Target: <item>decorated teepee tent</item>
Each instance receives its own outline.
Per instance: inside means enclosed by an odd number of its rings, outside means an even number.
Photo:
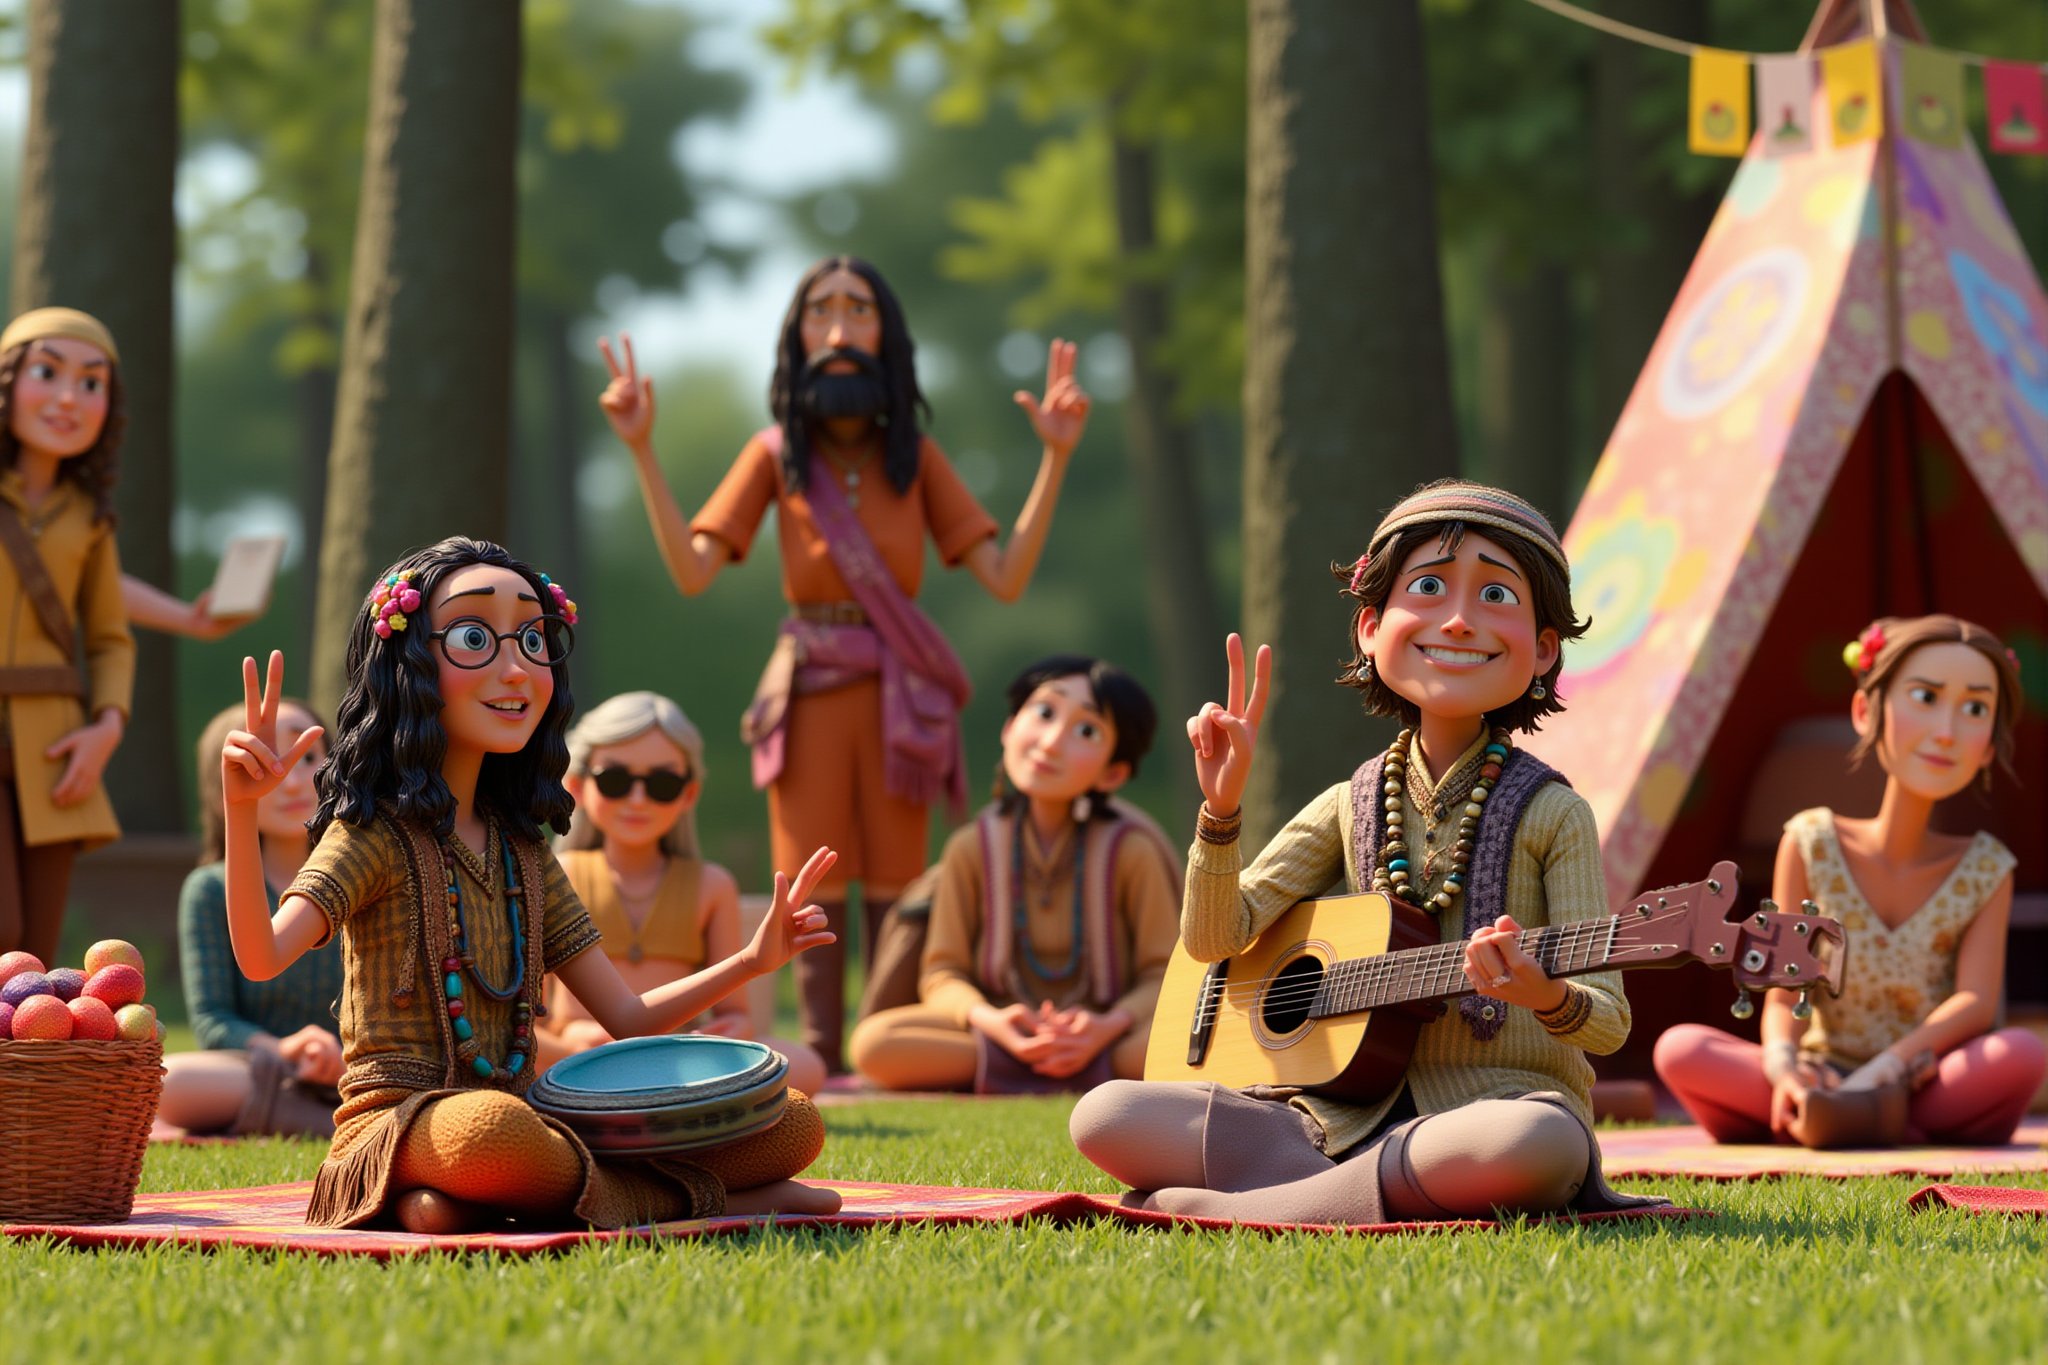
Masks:
[[[2016,646],[2032,698],[2021,729],[2018,782],[2002,775],[1992,796],[1960,796],[1937,818],[1957,829],[1991,828],[2019,854],[2021,892],[2048,887],[2048,745],[2040,701],[2048,695],[2048,299],[1970,138],[1948,147],[1901,136],[1895,47],[1888,54],[1886,134],[1879,140],[1771,158],[1765,118],[1666,321],[1566,535],[1578,605],[1593,629],[1569,650],[1560,689],[1569,706],[1528,747],[1570,775],[1597,813],[1611,895],[1699,877],[1718,856],[1740,855],[1747,901],[1766,893],[1778,825],[1805,804],[1872,812],[1881,778],[1845,779],[1849,682],[1841,650],[1874,615],[1946,610],[1984,622]],[[1696,968],[1636,990],[1636,1039],[1618,1069],[1642,1072],[1655,1034],[1680,1018],[1725,1019],[1729,982]],[[1891,0],[1881,17],[1854,0],[1823,3],[1805,42],[1807,51],[1871,34],[1923,39],[1910,4]],[[2017,939],[2010,978],[2015,996],[2041,998],[2041,947]]]

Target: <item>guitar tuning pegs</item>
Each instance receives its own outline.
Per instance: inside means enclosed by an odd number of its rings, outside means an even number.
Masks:
[[[1747,989],[1739,987],[1736,999],[1730,1006],[1730,1015],[1738,1020],[1747,1020],[1753,1016],[1756,1008]]]
[[[1813,1009],[1810,999],[1810,991],[1803,990],[1798,993],[1798,998],[1793,1007],[1792,1013],[1796,1019],[1805,1020],[1811,1016]]]
[[[1817,915],[1821,913],[1820,908],[1815,902],[1810,899],[1803,899],[1801,903],[1801,912],[1808,915]]]

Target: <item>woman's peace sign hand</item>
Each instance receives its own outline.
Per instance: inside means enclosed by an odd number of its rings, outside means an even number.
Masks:
[[[599,401],[616,434],[629,448],[637,450],[648,442],[654,420],[655,404],[651,378],[640,376],[630,336],[622,332],[619,339],[624,360],[623,368],[614,353],[609,338],[600,337],[598,345],[611,378]]]
[[[1269,693],[1272,651],[1262,644],[1256,652],[1250,689],[1247,694],[1244,643],[1234,631],[1227,637],[1228,680],[1227,705],[1208,702],[1187,723],[1187,733],[1194,752],[1197,780],[1211,814],[1226,818],[1238,811],[1248,778],[1258,733]]]
[[[267,680],[259,686],[257,666],[253,657],[244,658],[243,673],[245,711],[244,728],[229,731],[223,746],[221,762],[224,800],[229,806],[252,803],[271,793],[282,781],[284,776],[323,735],[322,727],[312,726],[303,731],[286,755],[276,754],[277,714],[282,693],[284,660],[281,651],[272,651],[268,663]]]

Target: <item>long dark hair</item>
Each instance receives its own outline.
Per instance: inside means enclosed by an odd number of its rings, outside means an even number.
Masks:
[[[923,423],[929,423],[932,412],[916,380],[913,344],[900,302],[876,268],[861,258],[841,254],[821,259],[801,277],[783,321],[769,397],[771,411],[783,435],[781,459],[785,488],[798,493],[804,489],[811,448],[799,401],[799,392],[808,359],[801,335],[803,312],[810,290],[825,276],[841,269],[862,278],[873,292],[881,320],[881,363],[888,394],[886,409],[876,418],[884,437],[884,473],[899,494],[907,493],[918,469]]]
[[[494,543],[452,536],[394,562],[376,581],[407,570],[423,601],[405,629],[385,639],[374,633],[368,593],[351,627],[346,659],[348,682],[327,762],[316,775],[320,804],[310,827],[316,840],[336,818],[361,826],[372,821],[380,802],[390,804],[398,818],[414,821],[444,837],[452,832],[456,804],[440,773],[448,741],[440,721],[439,660],[431,640],[426,604],[447,575],[476,564],[507,569],[526,579],[547,615],[561,615],[538,572]],[[553,665],[554,693],[534,733],[518,753],[485,755],[477,784],[476,809],[499,818],[521,837],[539,839],[543,825],[566,834],[574,804],[561,781],[570,761],[566,735],[573,704],[565,661]]]
[[[124,391],[118,363],[108,363],[107,413],[98,440],[86,452],[60,462],[58,479],[75,484],[92,501],[94,521],[111,526],[118,524],[113,501],[120,449],[127,422]],[[17,378],[34,339],[9,348],[0,358],[0,469],[14,467],[21,444],[12,431],[11,410]]]

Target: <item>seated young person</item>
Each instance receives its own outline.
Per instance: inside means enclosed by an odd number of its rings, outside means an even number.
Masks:
[[[1174,853],[1151,820],[1110,796],[1136,772],[1156,729],[1156,710],[1144,690],[1124,672],[1099,659],[1060,654],[1032,664],[1009,686],[998,799],[952,837],[943,851],[919,982],[919,1004],[880,1011],[861,1022],[850,1043],[855,1070],[880,1086],[903,1090],[1019,1090],[1081,1088],[1107,1078],[1141,1076],[1157,991],[1176,940],[1182,877]]]
[[[737,881],[726,868],[702,858],[694,819],[705,770],[701,736],[678,705],[665,696],[640,690],[615,696],[585,714],[567,735],[571,767],[563,782],[577,802],[571,829],[556,849],[557,858],[601,936],[601,945],[629,986],[640,991],[687,976],[735,952],[743,940]],[[558,981],[551,981],[547,1015],[537,1026],[541,1066],[613,1039]],[[764,1037],[762,1041],[788,1058],[790,1087],[812,1095],[825,1080],[825,1064],[816,1051],[799,1042]],[[737,1038],[753,1038],[756,1032],[741,991],[721,999],[692,1030]]]
[[[165,1123],[192,1133],[332,1137],[343,1058],[333,1006],[342,992],[342,957],[332,946],[307,953],[274,979],[251,981],[236,967],[226,913],[225,828],[218,756],[228,732],[243,722],[246,708],[238,703],[214,717],[199,740],[198,791],[203,861],[185,880],[178,908],[181,977],[190,1019],[201,1050],[168,1054],[158,1114]],[[274,908],[280,890],[292,884],[312,849],[307,823],[317,807],[314,773],[327,756],[326,744],[317,740],[255,807],[265,889]],[[302,702],[286,700],[278,708],[279,741],[287,747],[321,722]]]
[[[2021,1028],[1994,1029],[2003,981],[2016,858],[1990,833],[1946,835],[1929,827],[1935,805],[1981,779],[1988,790],[1994,763],[2010,763],[2020,692],[2015,657],[1990,630],[1947,614],[1875,621],[1844,653],[1856,681],[1850,713],[1859,737],[1853,758],[1875,757],[1887,778],[1876,814],[1856,819],[1821,806],[1798,813],[1785,827],[1774,870],[1774,898],[1791,907],[1810,897],[1842,922],[1849,935],[1849,969],[1841,997],[1814,992],[1810,1020],[1796,1017],[1790,991],[1770,991],[1761,1024],[1762,1047],[1703,1024],[1680,1024],[1659,1038],[1654,1059],[1660,1076],[1694,1118],[1721,1142],[1794,1141],[1812,1147],[1891,1145],[1904,1141],[1991,1144],[2009,1141],[2048,1065],[2041,1042]]]

